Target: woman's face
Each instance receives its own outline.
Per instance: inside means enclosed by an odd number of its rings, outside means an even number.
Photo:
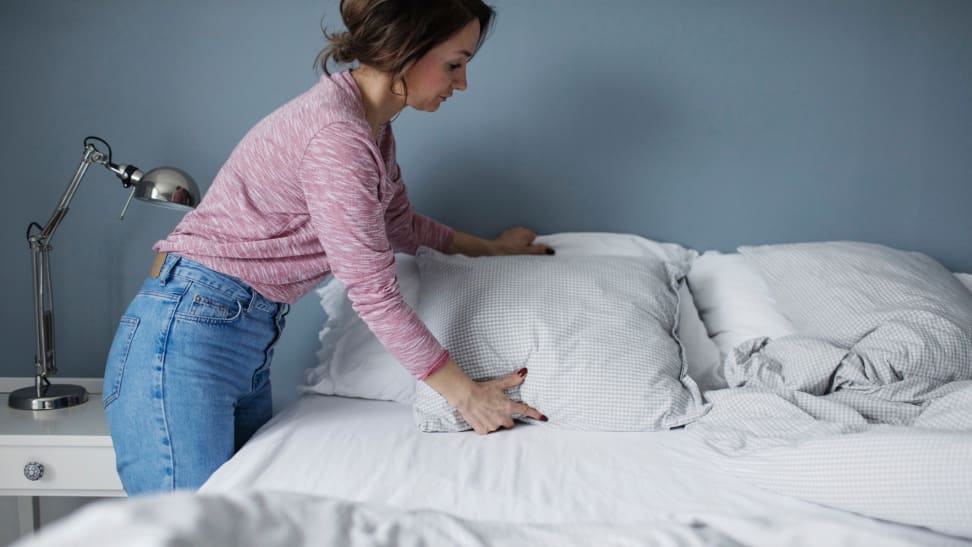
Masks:
[[[418,110],[433,112],[456,90],[465,90],[467,86],[466,75],[466,68],[474,53],[480,37],[480,25],[478,19],[474,19],[462,29],[444,42],[431,49],[405,72],[405,82],[407,86],[407,105]]]

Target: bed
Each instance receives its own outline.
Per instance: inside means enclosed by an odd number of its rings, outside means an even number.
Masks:
[[[54,545],[70,539],[108,546],[140,538],[141,544],[330,545],[972,545],[972,288],[972,276],[951,273],[924,255],[864,243],[846,242],[743,247],[736,253],[700,252],[627,234],[555,234],[544,239],[558,250],[557,263],[499,263],[421,253],[398,263],[401,292],[452,350],[483,364],[469,373],[484,378],[527,364],[530,380],[510,395],[540,408],[552,419],[548,425],[530,421],[484,437],[471,434],[463,420],[402,371],[354,315],[339,283],[318,291],[329,321],[322,327],[319,364],[308,369],[297,402],[275,416],[195,494],[184,493],[94,504],[24,544]],[[558,287],[556,295],[529,284],[518,288],[492,282],[513,274]],[[514,308],[531,310],[503,322],[495,319]]]

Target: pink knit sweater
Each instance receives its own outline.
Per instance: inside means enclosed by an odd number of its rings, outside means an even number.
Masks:
[[[449,356],[400,295],[395,270],[393,251],[412,253],[422,244],[446,252],[454,235],[451,229],[413,211],[396,161],[395,142],[390,123],[383,126],[376,142],[365,118],[359,89],[348,71],[322,77],[318,83],[262,120],[245,136],[222,167],[198,208],[187,214],[171,234],[154,246],[155,250],[175,253],[240,279],[270,300],[292,304],[332,273],[345,284],[354,308],[383,344],[416,377],[422,379],[446,362]]]

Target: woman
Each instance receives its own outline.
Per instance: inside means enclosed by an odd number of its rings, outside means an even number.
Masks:
[[[129,495],[199,486],[272,415],[269,364],[289,306],[332,273],[346,285],[355,309],[389,350],[410,372],[443,395],[481,435],[513,424],[513,414],[547,420],[539,411],[508,399],[505,390],[522,382],[527,370],[490,382],[472,382],[398,294],[393,251],[413,253],[421,245],[464,255],[553,253],[548,247],[533,244],[534,233],[521,227],[508,230],[492,241],[453,230],[412,210],[399,172],[390,122],[405,106],[432,112],[466,84],[466,69],[493,19],[494,11],[480,0],[343,0],[340,9],[348,32],[330,35],[331,44],[318,57],[324,72],[320,82],[258,123],[235,148],[197,209],[189,213],[168,237],[156,244],[157,258],[153,270],[121,320],[106,364],[104,400],[122,482]],[[331,58],[340,63],[358,62],[357,69],[330,74],[326,65]]]

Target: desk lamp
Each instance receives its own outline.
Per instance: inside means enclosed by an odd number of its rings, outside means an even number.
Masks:
[[[33,270],[33,296],[35,319],[35,381],[33,386],[18,389],[9,395],[8,406],[23,410],[48,410],[68,407],[84,403],[89,397],[83,386],[51,383],[49,378],[57,373],[55,358],[53,305],[49,259],[50,241],[64,217],[84,175],[91,164],[100,164],[113,172],[121,180],[123,188],[132,188],[121,214],[122,220],[133,197],[156,205],[183,210],[195,208],[201,197],[195,181],[182,170],[171,167],[160,167],[144,173],[133,165],[113,164],[111,148],[105,141],[97,137],[87,137],[83,143],[84,150],[79,167],[45,227],[33,221],[27,228],[27,239],[31,250]],[[103,153],[94,146],[95,140],[105,146],[107,154]]]

